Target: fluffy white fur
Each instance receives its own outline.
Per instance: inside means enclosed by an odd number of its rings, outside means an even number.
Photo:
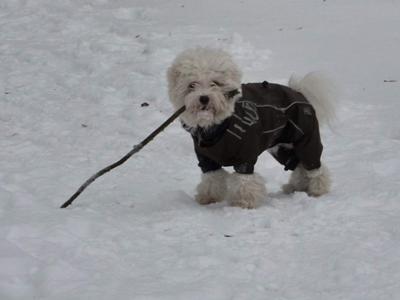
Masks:
[[[185,124],[191,127],[199,126],[205,128],[221,122],[233,114],[235,101],[241,97],[240,93],[232,98],[226,97],[227,93],[233,90],[241,90],[241,71],[229,54],[222,50],[206,48],[187,49],[177,56],[167,73],[169,95],[170,100],[177,109],[185,105],[186,109],[181,118]],[[227,199],[231,205],[246,208],[255,208],[267,197],[267,193],[264,181],[260,175],[256,174],[247,175],[235,173],[231,174],[222,169],[217,171],[202,174],[202,179],[197,188],[196,201],[201,204],[209,204]],[[317,117],[320,123],[329,123],[334,117],[333,101],[335,94],[330,81],[320,73],[313,72],[303,77],[292,76],[289,83],[290,87],[302,93],[310,102],[316,111]],[[289,183],[283,186],[284,192],[304,191],[311,196],[321,196],[330,190],[331,183],[329,173],[324,165],[319,170],[307,171],[300,164],[291,175]],[[201,101],[204,96],[208,101]]]
[[[202,179],[197,188],[197,194],[195,198],[198,203],[204,205],[217,202],[223,201],[225,198],[227,190],[227,178],[229,173],[222,169],[210,172],[202,174]]]
[[[232,173],[227,179],[227,188],[228,186],[227,198],[228,202],[233,206],[237,206],[243,208],[252,209],[258,207],[267,197],[267,192],[264,180],[260,175],[256,173],[252,174],[246,174]]]
[[[267,192],[263,178],[257,173],[246,175],[248,174],[240,174],[236,173],[230,174],[222,169],[216,171],[208,172],[202,175],[202,179],[197,188],[196,201],[200,204],[205,205],[226,200],[233,206],[250,209],[258,207],[267,196]]]
[[[288,183],[282,186],[282,190],[286,193],[292,193],[296,191],[301,191],[305,192],[310,196],[317,197],[327,193],[330,191],[331,183],[330,174],[327,168],[323,164],[319,169],[310,171],[306,170],[301,164],[292,172]]]
[[[198,126],[205,127],[220,123],[234,112],[234,101],[241,95],[237,95],[234,100],[226,101],[224,94],[232,90],[240,89],[241,85],[241,74],[240,70],[229,54],[219,49],[201,48],[196,48],[187,50],[178,55],[167,73],[169,96],[171,101],[177,110],[185,104],[186,110],[181,116],[182,120],[189,126]],[[210,101],[207,105],[202,105],[199,101],[200,96],[208,96]]]
[[[338,91],[333,82],[327,75],[321,72],[310,72],[303,77],[292,74],[288,86],[297,91],[302,93],[314,108],[320,125],[328,124],[332,124],[335,118],[335,101],[338,96]]]

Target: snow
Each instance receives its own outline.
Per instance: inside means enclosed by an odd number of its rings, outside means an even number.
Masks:
[[[400,141],[399,95],[400,91],[400,30],[400,2],[393,0],[282,1],[250,0],[234,1],[78,0],[1,0],[0,8],[0,299],[391,299],[400,299],[400,159],[398,152]],[[197,45],[220,46],[231,52],[242,67],[245,81],[285,82],[291,74],[319,70],[329,71],[343,91],[338,112],[338,120],[333,130],[323,129],[324,160],[334,174],[333,192],[316,200],[300,192],[290,196],[282,194],[279,189],[289,176],[268,154],[262,155],[255,169],[267,179],[269,198],[257,211],[233,208],[224,203],[200,207],[193,199],[200,172],[197,168],[190,138],[177,121],[125,164],[94,182],[67,210],[58,208],[92,174],[121,157],[174,112],[167,99],[165,72],[178,51]]]

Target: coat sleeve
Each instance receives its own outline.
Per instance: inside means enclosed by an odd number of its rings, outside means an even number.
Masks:
[[[222,167],[221,165],[209,158],[201,154],[195,149],[196,155],[198,159],[199,162],[198,165],[201,169],[203,173],[206,173],[211,171],[215,171],[221,169]]]

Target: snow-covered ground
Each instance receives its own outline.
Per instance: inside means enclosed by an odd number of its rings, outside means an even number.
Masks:
[[[385,299],[400,299],[400,78],[400,1],[394,0],[244,0],[240,1],[220,0],[189,1],[179,0],[0,0],[0,299],[261,299]],[[267,154],[261,157],[256,170],[266,177],[269,197],[258,210],[244,210],[221,204],[200,207],[193,199],[194,189],[200,177],[189,136],[176,122],[131,160],[92,184],[68,210],[58,207],[92,174],[125,154],[173,112],[167,99],[165,71],[176,54],[183,49],[198,45],[218,46],[230,51],[243,69],[245,80],[285,82],[292,72],[303,73],[314,70],[329,71],[343,92],[334,131],[323,129],[324,159],[334,176],[333,192],[316,200],[303,193],[284,195],[279,190],[289,175]]]

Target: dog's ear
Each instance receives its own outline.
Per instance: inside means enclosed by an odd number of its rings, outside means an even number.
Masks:
[[[179,86],[179,81],[181,77],[182,74],[177,67],[173,64],[172,66],[168,68],[167,72],[167,76],[168,88],[169,99],[173,105],[177,108],[180,108],[184,103],[181,90]]]
[[[175,87],[177,83],[179,76],[180,78],[181,72],[174,66],[176,65],[172,65],[172,66],[168,68],[167,73],[167,78],[169,86],[170,89]]]

